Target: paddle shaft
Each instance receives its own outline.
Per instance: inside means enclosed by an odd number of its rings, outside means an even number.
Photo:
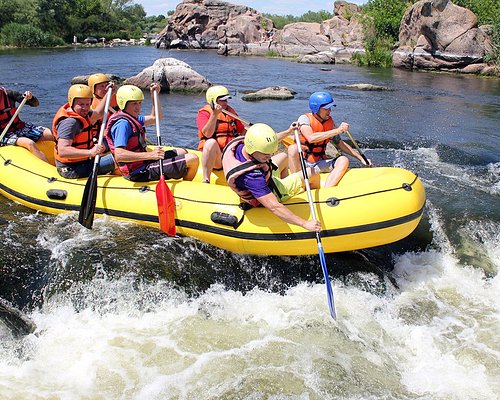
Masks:
[[[238,120],[244,124],[248,126],[252,126],[252,123],[249,122],[241,118],[235,114],[231,112],[224,109],[220,110],[225,114],[229,116]]]
[[[327,297],[330,314],[334,320],[336,319],[336,315],[333,292],[329,276],[324,252],[320,234],[319,232],[315,232],[318,250],[318,253],[320,260],[327,290]],[[307,167],[302,152],[298,130],[294,129],[295,140],[298,150],[301,166],[304,177],[304,181],[310,208],[311,216],[315,221],[317,218],[307,172]]]
[[[349,131],[346,131],[346,132],[354,146],[365,162],[366,164],[366,166],[370,166],[368,160],[361,150],[357,143]]]
[[[10,127],[24,106],[28,99],[25,96],[19,105],[16,111],[6,126],[2,132],[0,136],[0,141],[2,140]]]
[[[160,178],[156,187],[156,193],[158,209],[158,218],[161,230],[170,236],[176,236],[175,215],[175,201],[171,192],[165,181],[165,177],[163,173],[164,169],[164,160],[162,157],[159,161]],[[157,144],[161,149],[160,120],[158,96],[158,92],[154,89],[153,96],[155,119],[157,138]]]
[[[106,102],[105,105],[103,118],[102,123],[100,129],[98,140],[98,145],[102,145],[103,139],[108,117],[108,111],[110,111],[110,105],[112,94],[112,88],[109,88],[107,92]],[[98,166],[100,158],[100,154],[97,154],[95,158],[94,165],[94,169],[98,169],[95,167]]]
[[[154,102],[155,118],[155,122],[157,138],[157,146],[161,147],[162,146],[161,141],[160,130],[159,111],[158,94],[156,90],[153,93],[154,99],[153,97]],[[160,176],[163,176],[163,160],[160,160],[159,164]]]
[[[92,228],[95,210],[95,202],[97,194],[97,180],[100,157],[100,154],[96,154],[94,161],[92,172],[87,181],[83,195],[78,218],[79,223],[85,227],[90,229]],[[112,88],[108,88],[103,117],[100,129],[97,145],[102,145],[105,129],[107,123],[109,107],[112,95]]]

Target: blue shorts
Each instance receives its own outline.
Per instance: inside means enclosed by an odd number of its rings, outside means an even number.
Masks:
[[[309,167],[313,168],[314,172],[317,173],[327,173],[332,171],[334,167],[336,161],[338,157],[331,159],[326,159],[320,160],[316,162],[307,162],[306,160],[306,165]]]
[[[65,178],[70,179],[75,179],[79,178],[88,177],[91,175],[93,169],[94,161],[93,159],[89,159],[81,162],[69,164],[59,165],[57,166],[57,170],[60,175]],[[100,158],[99,163],[98,171],[98,175],[102,175],[110,173],[115,169],[115,166],[113,157],[110,153]]]
[[[35,126],[30,123],[25,123],[24,127],[18,130],[11,132],[6,133],[2,140],[2,144],[7,145],[15,145],[18,139],[22,137],[25,137],[32,140],[36,142],[42,137],[43,133],[46,128],[42,126]]]

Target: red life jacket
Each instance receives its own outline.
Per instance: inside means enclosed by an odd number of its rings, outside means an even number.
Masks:
[[[58,136],[57,127],[61,121],[67,118],[73,118],[81,122],[83,127],[79,133],[77,133],[73,139],[72,146],[73,147],[81,149],[91,149],[94,145],[94,138],[91,132],[90,117],[88,116],[84,117],[70,109],[68,102],[60,108],[59,109],[54,117],[52,125],[52,132],[56,142],[55,151],[55,159],[63,163],[75,163],[89,159],[85,157],[69,159],[62,157],[58,154],[57,147]]]
[[[236,119],[228,115],[222,113],[217,120],[214,132],[212,136],[208,137],[204,136],[200,129],[198,131],[198,135],[200,139],[198,146],[198,150],[202,150],[207,139],[213,138],[217,140],[218,143],[221,150],[223,150],[228,143],[233,139],[238,136],[236,121]],[[214,110],[207,104],[197,112],[204,110],[208,112],[212,115]],[[236,114],[235,110],[229,106],[227,106],[227,111]]]
[[[138,120],[129,114],[123,111],[116,112],[109,119],[106,127],[105,136],[113,156],[115,153],[115,148],[111,132],[113,125],[119,120],[124,119],[132,126],[132,134],[129,139],[125,148],[126,150],[134,152],[146,152],[145,129]],[[122,174],[126,177],[130,177],[134,171],[144,166],[147,163],[143,161],[136,161],[132,162],[121,162],[117,163]]]
[[[300,134],[300,140],[305,160],[309,162],[316,162],[323,159],[326,159],[326,147],[330,139],[319,142],[312,143],[308,142],[304,135]],[[324,122],[319,121],[312,113],[307,113],[306,116],[308,117],[313,133],[319,132],[323,132],[334,129],[334,122],[331,117]]]
[[[223,168],[228,185],[239,195],[242,200],[255,207],[260,205],[259,201],[252,195],[250,191],[240,189],[236,184],[236,179],[243,174],[256,169],[261,169],[265,175],[266,183],[272,182],[272,162],[265,163],[261,163],[254,159],[242,162],[236,158],[235,153],[236,149],[243,141],[245,137],[239,137],[232,140],[224,149],[222,157]]]
[[[17,109],[15,105],[15,101],[11,102],[6,90],[4,87],[0,87],[0,134],[8,124],[11,119],[15,113]],[[23,128],[25,125],[25,123],[19,119],[19,116],[16,117],[11,125],[8,130],[8,132],[13,132]]]
[[[91,128],[92,130],[92,135],[96,137],[99,137],[100,132],[102,124],[102,118],[98,119]],[[112,96],[110,104],[110,110],[107,111],[111,114],[113,114],[120,110],[119,109],[117,105],[116,98],[116,96]],[[95,110],[103,100],[96,97],[94,97],[92,102],[91,109]]]

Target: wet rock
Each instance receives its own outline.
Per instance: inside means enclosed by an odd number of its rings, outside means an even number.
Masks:
[[[26,335],[32,333],[36,330],[36,324],[23,313],[4,299],[0,297],[0,318],[5,324],[12,332],[16,336],[22,335]]]
[[[162,92],[201,92],[206,90],[210,85],[208,79],[194,70],[185,62],[172,58],[162,58],[155,61],[153,65],[144,69],[143,71],[136,75],[127,79],[124,83],[136,85],[144,90],[148,89],[151,83],[160,83]]]
[[[290,89],[283,87],[275,86],[277,87],[270,87],[259,90],[255,92],[251,92],[242,96],[242,100],[249,101],[257,101],[266,99],[279,100],[288,100],[293,99],[296,92]]]
[[[389,88],[384,86],[380,86],[371,84],[362,83],[359,83],[355,84],[351,84],[342,86],[347,89],[365,91],[387,91],[392,90]]]

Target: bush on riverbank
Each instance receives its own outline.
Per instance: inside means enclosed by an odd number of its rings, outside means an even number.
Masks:
[[[9,23],[0,30],[0,44],[6,46],[11,46],[23,48],[28,47],[52,47],[61,46],[65,44],[63,40],[59,38],[44,32],[38,28],[27,24]]]
[[[298,22],[314,22],[321,23],[321,22],[332,18],[334,15],[325,10],[322,10],[317,12],[310,11],[298,17],[290,15],[283,16],[274,14],[268,14],[264,13],[263,16],[272,20],[274,25],[278,29],[282,29],[285,25]]]

